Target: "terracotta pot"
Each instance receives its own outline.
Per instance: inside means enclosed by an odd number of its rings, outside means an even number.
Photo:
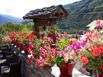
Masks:
[[[67,63],[60,66],[60,77],[72,77],[72,72],[74,65],[75,64],[69,64]]]

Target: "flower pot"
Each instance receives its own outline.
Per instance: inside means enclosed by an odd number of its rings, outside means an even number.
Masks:
[[[54,76],[55,77],[59,77],[60,75],[60,68],[55,64],[56,65],[52,66],[52,71],[51,72]]]
[[[98,76],[99,77],[103,77],[103,73],[99,73]]]
[[[74,65],[75,64],[69,64],[67,63],[60,66],[60,77],[72,77],[72,72]]]

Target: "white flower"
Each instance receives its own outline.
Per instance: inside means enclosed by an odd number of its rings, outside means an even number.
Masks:
[[[21,53],[25,53],[24,49],[23,51],[22,49]]]
[[[14,47],[16,48],[18,46],[15,45]]]
[[[28,58],[31,58],[32,57],[32,53],[31,55],[28,55]]]

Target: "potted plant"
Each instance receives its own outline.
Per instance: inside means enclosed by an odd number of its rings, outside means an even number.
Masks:
[[[78,51],[78,50],[80,47],[80,43],[78,39],[74,38],[70,38],[68,37],[68,33],[64,33],[64,35],[62,35],[60,34],[58,38],[58,40],[56,44],[57,44],[57,55],[55,59],[56,64],[60,67],[60,73],[61,71],[60,76],[61,77],[72,77],[72,72],[74,65],[76,62]]]
[[[98,73],[96,74],[101,73],[103,72],[103,31],[102,33],[103,30],[101,29],[95,29],[93,30],[88,32],[83,35],[83,40],[85,41],[85,45],[79,50],[79,57],[78,55],[79,61],[84,65],[82,66],[90,70],[97,72]],[[101,76],[99,77],[102,77],[103,75]]]

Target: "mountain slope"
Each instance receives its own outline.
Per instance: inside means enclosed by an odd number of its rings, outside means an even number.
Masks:
[[[83,31],[85,28],[86,30],[86,25],[93,21],[93,20],[98,19],[103,19],[103,0],[82,0],[71,4],[65,5],[64,8],[68,11],[69,15],[69,16],[57,24],[61,25],[59,26],[62,30],[66,30],[66,31],[70,32],[74,33],[72,32]]]
[[[22,22],[22,19],[11,16],[7,15],[4,15],[0,14],[0,24],[2,24],[8,22]]]

